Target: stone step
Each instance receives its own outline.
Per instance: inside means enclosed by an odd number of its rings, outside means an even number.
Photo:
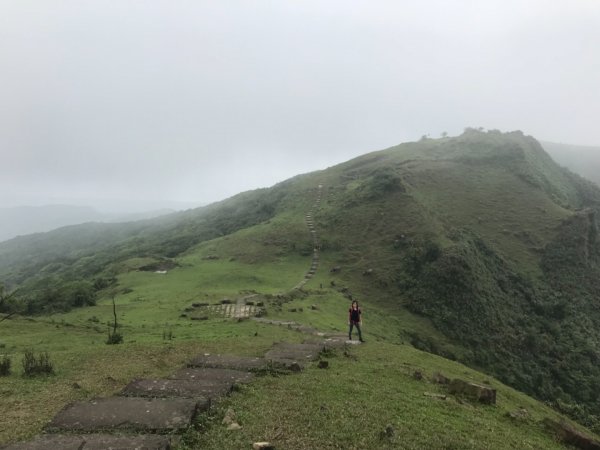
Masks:
[[[228,369],[206,368],[182,368],[170,377],[171,379],[213,381],[218,382],[227,382],[235,384],[240,383],[247,383],[253,380],[255,376],[252,372]]]
[[[189,367],[204,368],[232,369],[246,371],[255,371],[263,368],[266,364],[265,358],[212,354],[204,354],[196,357],[188,364]]]
[[[210,380],[154,379],[141,379],[132,381],[121,391],[121,395],[131,397],[168,398],[188,398],[213,400],[226,395],[233,389],[233,382],[222,382]]]
[[[293,362],[299,364],[301,368],[307,363],[315,360],[319,357],[319,353],[325,348],[323,343],[306,343],[302,344],[288,343],[279,343],[266,353],[265,358],[273,362],[286,365]]]
[[[60,435],[48,434],[46,435],[41,435],[28,442],[23,442],[7,446],[1,448],[4,450],[104,450],[108,449],[121,450],[132,450],[136,449],[151,450],[169,450],[171,446],[169,438],[165,436],[155,435],[147,435],[125,436],[102,434],[70,435]]]
[[[118,397],[113,397],[85,402],[76,402],[68,405],[54,417],[47,427],[48,431],[64,430],[78,432],[95,432],[111,430],[146,431],[162,432],[182,430],[190,425],[197,411],[208,409],[209,403],[207,399],[198,400],[184,399],[153,399]]]

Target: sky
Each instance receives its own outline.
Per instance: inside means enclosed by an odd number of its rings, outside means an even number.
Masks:
[[[269,186],[297,174],[322,169],[364,153],[419,139],[423,135],[460,134],[465,127],[522,131],[544,141],[600,146],[600,3],[596,0],[422,0],[418,1],[288,0],[273,1],[131,0],[0,0],[0,207],[27,204],[68,203],[94,206],[121,203],[133,210],[155,206],[205,204],[250,189]]]

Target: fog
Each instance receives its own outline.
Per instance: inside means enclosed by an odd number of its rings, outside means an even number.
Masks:
[[[584,145],[600,145],[600,26],[600,3],[594,0],[556,1],[327,1],[56,1],[0,0],[0,207],[52,203],[97,205],[117,203],[152,208],[199,204],[221,199],[243,190],[268,186],[296,174],[326,167],[358,155],[428,135],[458,134],[467,126],[509,130],[520,129],[543,140]]]

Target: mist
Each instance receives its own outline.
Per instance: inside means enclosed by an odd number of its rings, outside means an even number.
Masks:
[[[366,152],[441,133],[458,134],[467,126],[509,130],[520,129],[543,140],[584,145],[600,145],[600,130],[596,122],[600,114],[600,28],[600,2],[590,1],[393,2],[389,1],[217,2],[166,1],[122,2],[79,1],[39,2],[18,0],[0,3],[0,97],[4,106],[0,109],[0,207],[54,203],[139,210],[205,204],[251,188],[269,186],[299,173],[321,169]]]

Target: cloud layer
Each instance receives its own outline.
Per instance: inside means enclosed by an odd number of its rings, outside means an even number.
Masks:
[[[223,198],[245,189],[269,185],[301,172],[318,169],[366,152],[420,138],[422,134],[459,133],[466,125],[507,130],[520,129],[543,140],[600,145],[600,51],[600,3],[592,0],[564,1],[342,1],[229,1],[78,1],[42,2],[9,0],[0,4],[0,155],[0,205],[97,198],[205,202]]]

